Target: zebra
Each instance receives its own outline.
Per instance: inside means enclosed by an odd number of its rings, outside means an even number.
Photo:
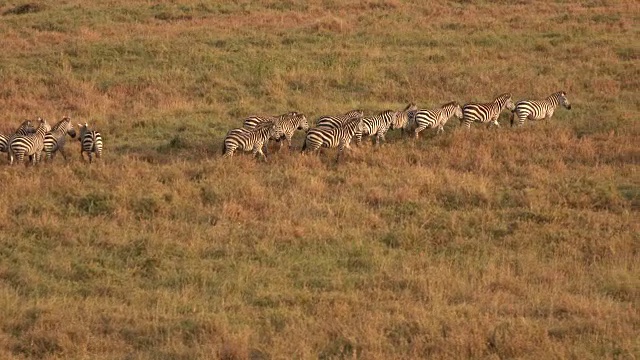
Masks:
[[[363,120],[361,117],[353,117],[345,122],[343,126],[335,128],[331,127],[317,127],[310,129],[307,133],[302,149],[303,154],[307,147],[309,147],[310,151],[319,151],[320,147],[333,148],[338,147],[339,149],[336,161],[339,161],[341,153],[343,152],[344,148],[350,149],[350,141],[357,131],[364,131]]]
[[[308,131],[309,127],[307,119],[304,114],[295,112],[289,112],[289,113],[281,115],[277,117],[263,117],[253,116],[245,119],[242,127],[251,129],[264,122],[271,121],[278,124],[283,133],[279,138],[271,138],[280,143],[280,149],[283,145],[282,138],[286,139],[289,148],[291,148],[293,135],[296,130]],[[265,152],[268,144],[265,141]]]
[[[262,152],[263,145],[267,142],[270,137],[275,137],[280,138],[283,133],[280,126],[273,121],[266,121],[261,123],[254,128],[250,129],[244,128],[239,128],[230,130],[225,137],[222,150],[223,157],[229,157],[233,156],[234,152],[239,148],[245,151],[252,151],[253,156],[261,154],[266,162],[268,157]]]
[[[67,134],[74,138],[76,137],[76,132],[69,117],[63,117],[57,124],[53,126],[51,130],[45,134],[43,151],[44,150],[46,160],[52,160],[55,155],[56,151],[60,152],[66,161],[66,154],[63,148],[66,142],[66,136]]]
[[[89,130],[88,124],[86,123],[83,125],[78,122],[79,134],[78,139],[81,143],[80,155],[83,161],[85,160],[83,155],[86,151],[88,157],[89,163],[92,163],[92,153],[95,153],[96,158],[101,158],[103,149],[103,142],[101,134],[97,131],[93,130]]]
[[[347,122],[355,118],[361,119],[364,115],[363,110],[355,109],[357,110],[352,110],[342,115],[334,116],[321,116],[316,122],[316,127],[335,128],[339,128],[343,126]]]
[[[459,103],[454,101],[447,103],[436,109],[427,110],[423,109],[411,112],[410,117],[410,121],[414,126],[415,124],[414,135],[417,140],[421,131],[427,128],[433,128],[437,127],[437,133],[444,132],[444,126],[449,119],[454,115],[460,119],[463,117],[462,109]]]
[[[489,123],[488,127],[495,125],[499,128],[498,118],[500,114],[505,107],[510,110],[515,109],[510,92],[499,95],[492,103],[471,103],[465,104],[462,108],[463,117],[460,119],[460,123],[470,129],[471,123],[475,121],[483,123]]]
[[[364,117],[362,119],[362,131],[356,131],[354,135],[356,139],[356,144],[360,145],[363,135],[376,135],[376,144],[379,145],[381,140],[385,140],[385,135],[388,130],[395,119],[397,115],[397,111],[386,110],[376,115]]]
[[[400,129],[404,133],[406,129],[409,122],[409,114],[418,110],[418,108],[416,104],[412,102],[407,105],[404,109],[396,112],[394,121],[391,124],[390,129]]]
[[[12,138],[16,135],[24,135],[31,134],[35,133],[35,129],[32,125],[30,120],[25,120],[17,129],[13,134],[8,135],[0,134],[0,152],[9,152],[9,144]]]
[[[566,91],[559,91],[552,94],[543,100],[521,100],[516,103],[511,115],[510,121],[513,128],[516,115],[518,119],[516,126],[523,126],[525,119],[536,120],[550,119],[553,115],[559,104],[571,111],[571,105],[566,96]]]
[[[44,138],[46,134],[51,128],[45,119],[39,118],[39,125],[35,132],[22,135],[18,134],[13,136],[9,144],[9,150],[8,152],[10,165],[13,165],[14,159],[15,157],[18,162],[23,162],[25,154],[30,157],[32,164],[36,164],[43,149]]]

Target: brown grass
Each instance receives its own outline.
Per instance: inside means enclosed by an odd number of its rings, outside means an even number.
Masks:
[[[215,3],[183,1],[158,4],[115,1],[99,5],[76,1],[62,3],[33,2],[35,11],[19,11],[21,4],[1,4],[0,107],[6,112],[0,131],[14,129],[23,118],[44,115],[53,122],[64,115],[97,126],[105,138],[105,157],[91,165],[80,162],[78,142],[68,143],[73,159],[35,166],[0,166],[0,358],[234,359],[345,358],[377,359],[454,358],[638,358],[640,352],[635,335],[639,326],[638,211],[640,207],[638,169],[637,21],[632,2],[503,2],[283,1]],[[404,107],[411,100],[428,109],[449,101],[487,101],[508,90],[517,98],[542,98],[559,89],[567,90],[573,110],[558,109],[553,119],[512,129],[503,115],[501,129],[463,129],[452,119],[441,136],[427,131],[417,142],[392,131],[382,147],[356,146],[336,165],[334,149],[317,156],[299,154],[303,135],[295,134],[293,151],[271,149],[268,164],[245,155],[221,160],[222,136],[246,115],[303,111],[312,122],[319,116],[363,107],[368,113]]]

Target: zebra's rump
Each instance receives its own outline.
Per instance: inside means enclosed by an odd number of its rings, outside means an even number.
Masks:
[[[103,144],[101,134],[95,131],[91,131],[86,133],[82,140],[82,147],[85,152],[96,152],[98,153],[102,151]]]

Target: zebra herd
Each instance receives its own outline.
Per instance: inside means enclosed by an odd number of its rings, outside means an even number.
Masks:
[[[291,112],[277,116],[252,116],[244,119],[243,126],[229,131],[225,137],[222,152],[224,157],[231,157],[237,149],[252,151],[254,156],[260,155],[266,160],[265,150],[269,140],[279,141],[286,139],[291,149],[291,138],[297,129],[306,133],[301,152],[318,152],[320,148],[338,148],[337,161],[345,148],[350,149],[351,140],[355,137],[357,145],[361,143],[363,135],[374,136],[376,145],[385,140],[385,135],[389,129],[399,129],[403,132],[413,132],[413,137],[418,138],[421,131],[430,128],[437,128],[438,133],[443,132],[445,123],[454,116],[460,120],[460,124],[469,130],[472,122],[477,122],[499,127],[498,117],[505,108],[511,111],[510,122],[512,126],[523,126],[525,119],[534,120],[550,119],[559,105],[571,110],[571,105],[564,91],[558,91],[542,100],[522,100],[514,103],[510,93],[501,94],[490,103],[468,103],[462,106],[457,102],[449,102],[436,109],[419,109],[413,102],[400,111],[386,110],[372,116],[364,116],[363,110],[353,110],[341,115],[331,116],[322,116],[316,120],[316,127],[310,128],[306,115],[296,112]]]
[[[19,163],[24,162],[24,157],[28,157],[33,165],[41,161],[43,152],[45,155],[45,160],[50,161],[55,157],[56,153],[61,153],[64,159],[68,159],[64,148],[67,134],[74,139],[77,135],[73,125],[69,117],[64,117],[58,122],[52,128],[45,119],[37,118],[37,128],[34,127],[31,120],[25,120],[11,135],[0,134],[0,152],[8,152],[9,165],[13,165],[15,159]],[[78,139],[81,143],[80,150],[80,154],[83,160],[86,152],[90,164],[94,153],[98,159],[102,154],[102,138],[99,132],[89,129],[88,124],[84,124],[78,124],[79,130],[79,135]]]

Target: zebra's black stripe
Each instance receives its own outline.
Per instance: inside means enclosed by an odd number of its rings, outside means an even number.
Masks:
[[[463,106],[462,110],[463,114],[463,118],[460,120],[461,124],[469,128],[472,122],[489,123],[489,126],[494,125],[499,127],[498,118],[500,114],[505,107],[510,110],[514,109],[514,105],[510,93],[506,93],[499,96],[491,103],[469,103]]]
[[[521,127],[526,119],[535,120],[549,119],[553,116],[554,112],[560,104],[569,110],[571,109],[571,105],[564,91],[560,91],[552,94],[543,100],[522,100],[517,102],[511,116],[511,126],[517,125]],[[514,124],[515,120],[517,116],[517,124]]]

